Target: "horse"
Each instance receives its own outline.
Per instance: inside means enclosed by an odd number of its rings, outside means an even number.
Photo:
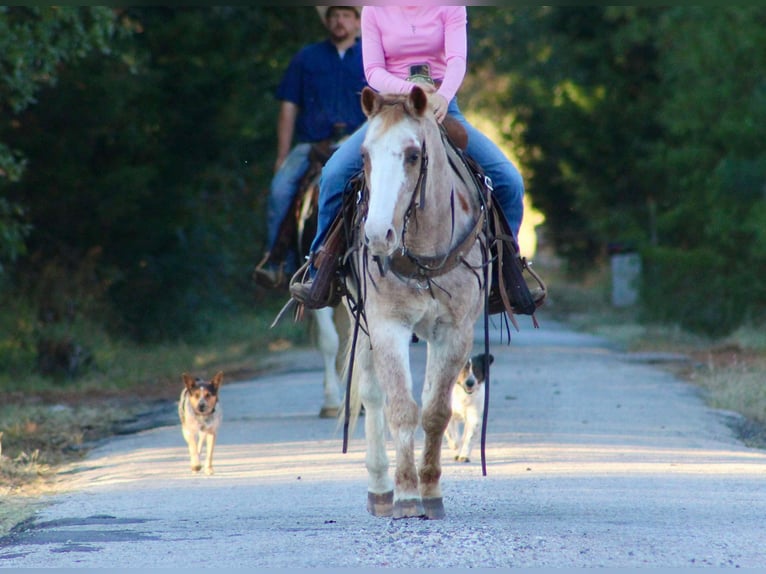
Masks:
[[[477,187],[460,177],[450,163],[439,126],[434,117],[425,92],[417,86],[407,95],[381,95],[366,87],[360,98],[369,123],[362,149],[365,188],[360,202],[358,231],[351,239],[350,272],[354,277],[345,300],[351,312],[355,302],[362,326],[353,330],[359,342],[350,349],[350,409],[353,414],[363,407],[368,479],[367,510],[374,516],[445,518],[440,482],[442,439],[451,415],[450,392],[472,349],[475,323],[483,310],[491,269],[487,252],[485,232],[486,209]],[[413,335],[427,343],[427,362],[420,411],[412,392],[409,346]],[[389,461],[386,449],[386,425],[390,430],[396,453],[393,481],[389,475]],[[419,420],[425,435],[420,464],[415,465],[415,435]]]
[[[280,226],[274,247],[260,265],[266,263],[269,258],[279,261],[285,261],[288,251],[295,250],[302,258],[309,254],[312,239],[316,230],[318,207],[318,183],[322,168],[333,151],[333,139],[312,144],[309,156],[309,167],[299,182],[298,189],[290,210]],[[323,363],[323,401],[319,414],[320,418],[336,418],[341,410],[340,382],[339,371],[342,365],[341,338],[338,332],[344,332],[348,322],[345,312],[341,307],[326,307],[311,311],[316,329],[313,337],[321,354]],[[336,127],[336,131],[340,132],[340,127]],[[281,282],[278,286],[285,287]]]

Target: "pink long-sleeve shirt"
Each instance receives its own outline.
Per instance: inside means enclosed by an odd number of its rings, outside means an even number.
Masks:
[[[362,33],[363,63],[368,84],[380,93],[409,93],[414,84],[405,80],[410,74],[410,65],[429,64],[432,78],[441,82],[438,92],[449,101],[455,96],[464,78],[466,71],[467,39],[467,15],[465,6],[365,6],[361,16]]]

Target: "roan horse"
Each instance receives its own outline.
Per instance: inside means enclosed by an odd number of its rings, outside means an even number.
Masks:
[[[362,149],[366,189],[359,232],[353,243],[352,271],[357,278],[357,292],[349,296],[358,302],[363,318],[353,361],[350,398],[352,414],[362,403],[365,413],[366,464],[368,472],[368,512],[377,516],[443,518],[445,514],[440,485],[442,440],[451,414],[450,391],[472,348],[475,323],[483,308],[487,260],[482,225],[486,215],[477,190],[458,176],[450,165],[439,127],[431,111],[426,93],[417,86],[408,96],[383,96],[367,88],[362,92],[362,107],[368,118],[368,129]],[[420,413],[412,392],[409,346],[412,334],[427,342],[427,361]],[[390,477],[386,443],[386,425],[392,435],[396,456],[393,482]],[[426,437],[419,466],[415,460],[415,436],[419,418]]]

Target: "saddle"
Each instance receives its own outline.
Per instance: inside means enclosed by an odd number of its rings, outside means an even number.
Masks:
[[[544,301],[547,291],[545,284],[529,266],[525,258],[521,257],[516,239],[500,206],[492,201],[491,182],[478,164],[463,151],[467,140],[466,132],[456,119],[450,118],[442,133],[451,163],[458,174],[466,183],[472,182],[485,205],[488,216],[487,237],[491,259],[494,263],[492,285],[488,297],[488,314],[496,314],[505,312],[514,323],[513,314],[534,315],[536,310]],[[348,294],[345,285],[345,279],[349,274],[349,247],[353,231],[358,225],[361,217],[357,209],[357,199],[364,190],[364,172],[360,171],[348,182],[344,195],[343,207],[331,226],[324,243],[309,262],[294,275],[293,282],[303,280],[311,263],[317,271],[313,280],[307,304],[311,306],[337,305],[343,296]],[[523,273],[528,272],[537,283],[543,294],[536,299],[531,294]]]

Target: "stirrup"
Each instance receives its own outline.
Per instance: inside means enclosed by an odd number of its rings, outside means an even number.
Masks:
[[[259,263],[255,266],[252,277],[255,283],[262,287],[266,288],[277,289],[282,288],[286,285],[285,262],[281,262],[275,269],[266,268],[267,263],[269,263],[271,253],[267,252]]]
[[[536,308],[540,308],[544,303],[547,297],[547,286],[540,276],[532,269],[532,263],[528,262],[526,258],[522,257],[521,258],[523,269],[527,271],[538,284],[537,288],[530,289]]]
[[[289,281],[289,289],[292,299],[306,308],[314,310],[329,306],[332,307],[336,306],[340,303],[342,294],[339,288],[339,284],[337,280],[324,281],[318,281],[311,278],[309,271],[311,261],[306,261],[296,272]]]

